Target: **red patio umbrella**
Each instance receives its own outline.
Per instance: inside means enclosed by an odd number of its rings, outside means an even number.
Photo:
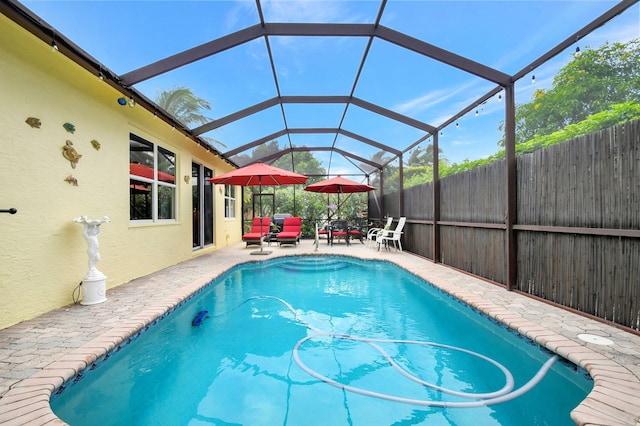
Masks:
[[[307,191],[321,193],[351,193],[368,192],[375,189],[375,187],[363,183],[359,183],[339,176],[329,179],[309,185],[304,188]]]
[[[272,186],[276,185],[299,184],[305,184],[309,177],[263,163],[257,162],[221,175],[208,179],[211,183],[218,184],[248,186],[260,186],[260,192],[263,185]],[[262,240],[262,219],[261,222],[261,232],[260,251],[253,252],[250,254],[270,254],[270,251],[263,251]],[[260,217],[262,217],[262,197],[260,197]]]
[[[374,187],[367,184],[357,182],[338,176],[333,178],[329,179],[309,185],[304,188],[305,191],[320,193],[338,193],[338,202],[337,204],[338,210],[340,205],[340,193],[355,193],[368,192],[376,189]],[[328,238],[328,244],[332,238]]]
[[[344,193],[353,193],[368,192],[376,189],[374,187],[367,184],[357,182],[338,176],[333,178],[329,179],[309,185],[304,188],[305,191],[320,193],[338,193],[338,209],[340,204],[339,199],[339,194]]]

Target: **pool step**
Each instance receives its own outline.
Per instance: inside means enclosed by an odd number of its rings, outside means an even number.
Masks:
[[[311,258],[309,259],[300,259],[293,261],[284,262],[278,265],[281,269],[296,271],[327,271],[343,269],[351,265],[349,263],[337,259],[325,258]]]

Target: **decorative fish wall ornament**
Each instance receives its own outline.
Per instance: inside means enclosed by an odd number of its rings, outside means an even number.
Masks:
[[[75,127],[73,124],[66,122],[68,123],[64,123],[63,126],[67,132],[72,133],[72,135],[75,131]]]
[[[24,121],[33,128],[40,128],[42,123],[41,124],[41,120],[35,117],[29,117]]]
[[[65,181],[74,186],[78,186],[78,182],[76,178],[71,175],[68,176],[68,177],[64,179]]]
[[[99,150],[100,150],[101,146],[99,142],[98,141],[94,139],[95,140],[91,140],[91,143],[94,149]]]

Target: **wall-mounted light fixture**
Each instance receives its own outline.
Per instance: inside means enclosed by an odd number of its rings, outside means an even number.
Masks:
[[[531,82],[533,85],[534,83],[535,85],[536,81],[535,75],[532,75]]]

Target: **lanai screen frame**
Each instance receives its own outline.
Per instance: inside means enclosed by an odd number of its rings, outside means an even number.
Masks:
[[[384,195],[382,169],[393,161],[400,161],[398,199],[401,216],[404,199],[402,158],[404,154],[429,138],[433,138],[433,224],[437,225],[440,219],[439,204],[438,137],[441,130],[503,90],[505,99],[506,205],[505,224],[499,226],[506,231],[507,263],[507,289],[514,288],[517,276],[515,239],[517,190],[515,147],[515,85],[517,81],[638,2],[638,0],[623,0],[514,74],[509,75],[469,59],[381,25],[380,22],[388,0],[382,0],[374,24],[267,23],[264,18],[260,0],[255,0],[260,23],[168,57],[121,75],[114,73],[19,3],[12,0],[1,0],[0,5],[1,12],[47,43],[56,42],[59,51],[92,73],[103,75],[104,81],[128,97],[135,97],[137,104],[181,131],[190,139],[231,164],[237,166],[229,157],[268,142],[277,137],[300,133],[314,134],[323,133],[335,134],[331,147],[295,147],[289,137],[289,148],[255,161],[272,162],[286,154],[305,151],[327,151],[345,156],[368,178],[371,173],[352,160],[370,166],[381,175],[381,195]],[[259,38],[264,38],[277,92],[277,96],[198,127],[188,128],[135,89],[134,85],[153,77]],[[422,55],[496,84],[494,88],[438,126],[416,120],[353,96],[371,44],[377,38]],[[269,40],[272,36],[307,36],[366,37],[368,42],[349,95],[341,96],[283,96],[280,91]],[[274,106],[279,106],[285,122],[283,129],[223,153],[214,148],[201,136],[205,133]],[[352,105],[424,131],[424,135],[403,149],[398,149],[342,128],[342,123],[348,109]],[[283,106],[288,103],[337,103],[345,105],[340,126],[333,128],[289,128]],[[379,163],[339,149],[335,145],[339,134],[390,153],[392,158],[383,163]],[[434,261],[438,263],[439,244],[438,227],[434,226],[433,249]],[[496,227],[496,224],[465,224],[476,226]]]

